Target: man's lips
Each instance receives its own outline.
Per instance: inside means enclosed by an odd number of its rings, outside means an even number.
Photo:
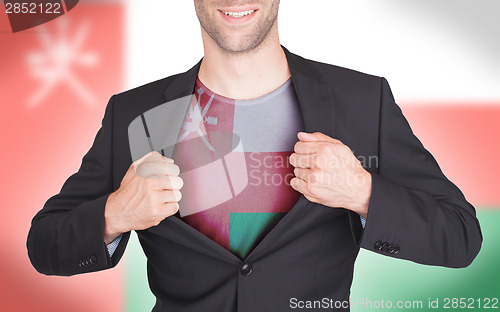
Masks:
[[[247,8],[227,8],[223,9],[219,9],[219,12],[223,18],[227,23],[236,24],[241,24],[247,22],[253,18],[258,10],[259,9]]]

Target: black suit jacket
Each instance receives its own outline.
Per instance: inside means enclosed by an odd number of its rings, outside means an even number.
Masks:
[[[157,299],[154,311],[290,311],[290,298],[309,300],[328,298],[339,301],[348,299],[353,272],[353,266],[360,247],[393,257],[410,260],[418,263],[454,267],[468,266],[480,250],[482,238],[474,208],[465,199],[459,189],[444,176],[435,160],[413,134],[399,107],[395,103],[386,79],[304,59],[285,50],[307,132],[319,131],[348,145],[359,159],[371,159],[371,165],[366,168],[372,175],[373,186],[366,226],[363,230],[358,215],[342,208],[333,208],[310,202],[303,195],[287,214],[243,261],[173,215],[154,227],[137,233],[148,260],[148,276],[151,289]],[[192,94],[200,63],[185,73],[169,77],[114,96],[109,101],[102,124],[92,147],[84,157],[80,169],[66,181],[60,193],[49,199],[41,211],[34,217],[27,242],[29,256],[33,265],[39,272],[50,275],[71,275],[107,269],[115,266],[123,254],[130,234],[126,232],[111,259],[103,242],[104,208],[108,195],[116,190],[132,161],[127,131],[130,123],[141,114],[163,103]]]

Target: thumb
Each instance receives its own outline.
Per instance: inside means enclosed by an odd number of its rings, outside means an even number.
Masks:
[[[303,132],[299,132],[298,134],[298,138],[300,141],[311,142],[315,141],[318,142],[325,142],[338,143],[342,143],[338,140],[330,137],[320,132],[309,133]]]

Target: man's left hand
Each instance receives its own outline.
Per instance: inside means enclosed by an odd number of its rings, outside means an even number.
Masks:
[[[372,183],[371,174],[364,169],[359,161],[348,146],[339,141],[319,132],[312,133],[298,132],[299,141],[295,144],[294,151],[290,157],[290,163],[295,167],[294,171],[295,177],[291,179],[291,186],[306,197],[310,201],[332,207],[342,207],[353,211],[366,218],[371,193]]]

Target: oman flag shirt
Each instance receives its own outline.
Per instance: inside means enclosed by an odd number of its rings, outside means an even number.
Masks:
[[[291,188],[290,181],[294,176],[293,171],[294,167],[289,164],[289,157],[297,140],[297,133],[304,130],[302,116],[298,100],[291,79],[273,92],[252,100],[234,100],[212,93],[198,78],[195,87],[195,93],[173,151],[172,157],[180,168],[180,175],[184,182],[177,217],[220,245],[243,259],[281,219],[294,206],[301,194]]]

